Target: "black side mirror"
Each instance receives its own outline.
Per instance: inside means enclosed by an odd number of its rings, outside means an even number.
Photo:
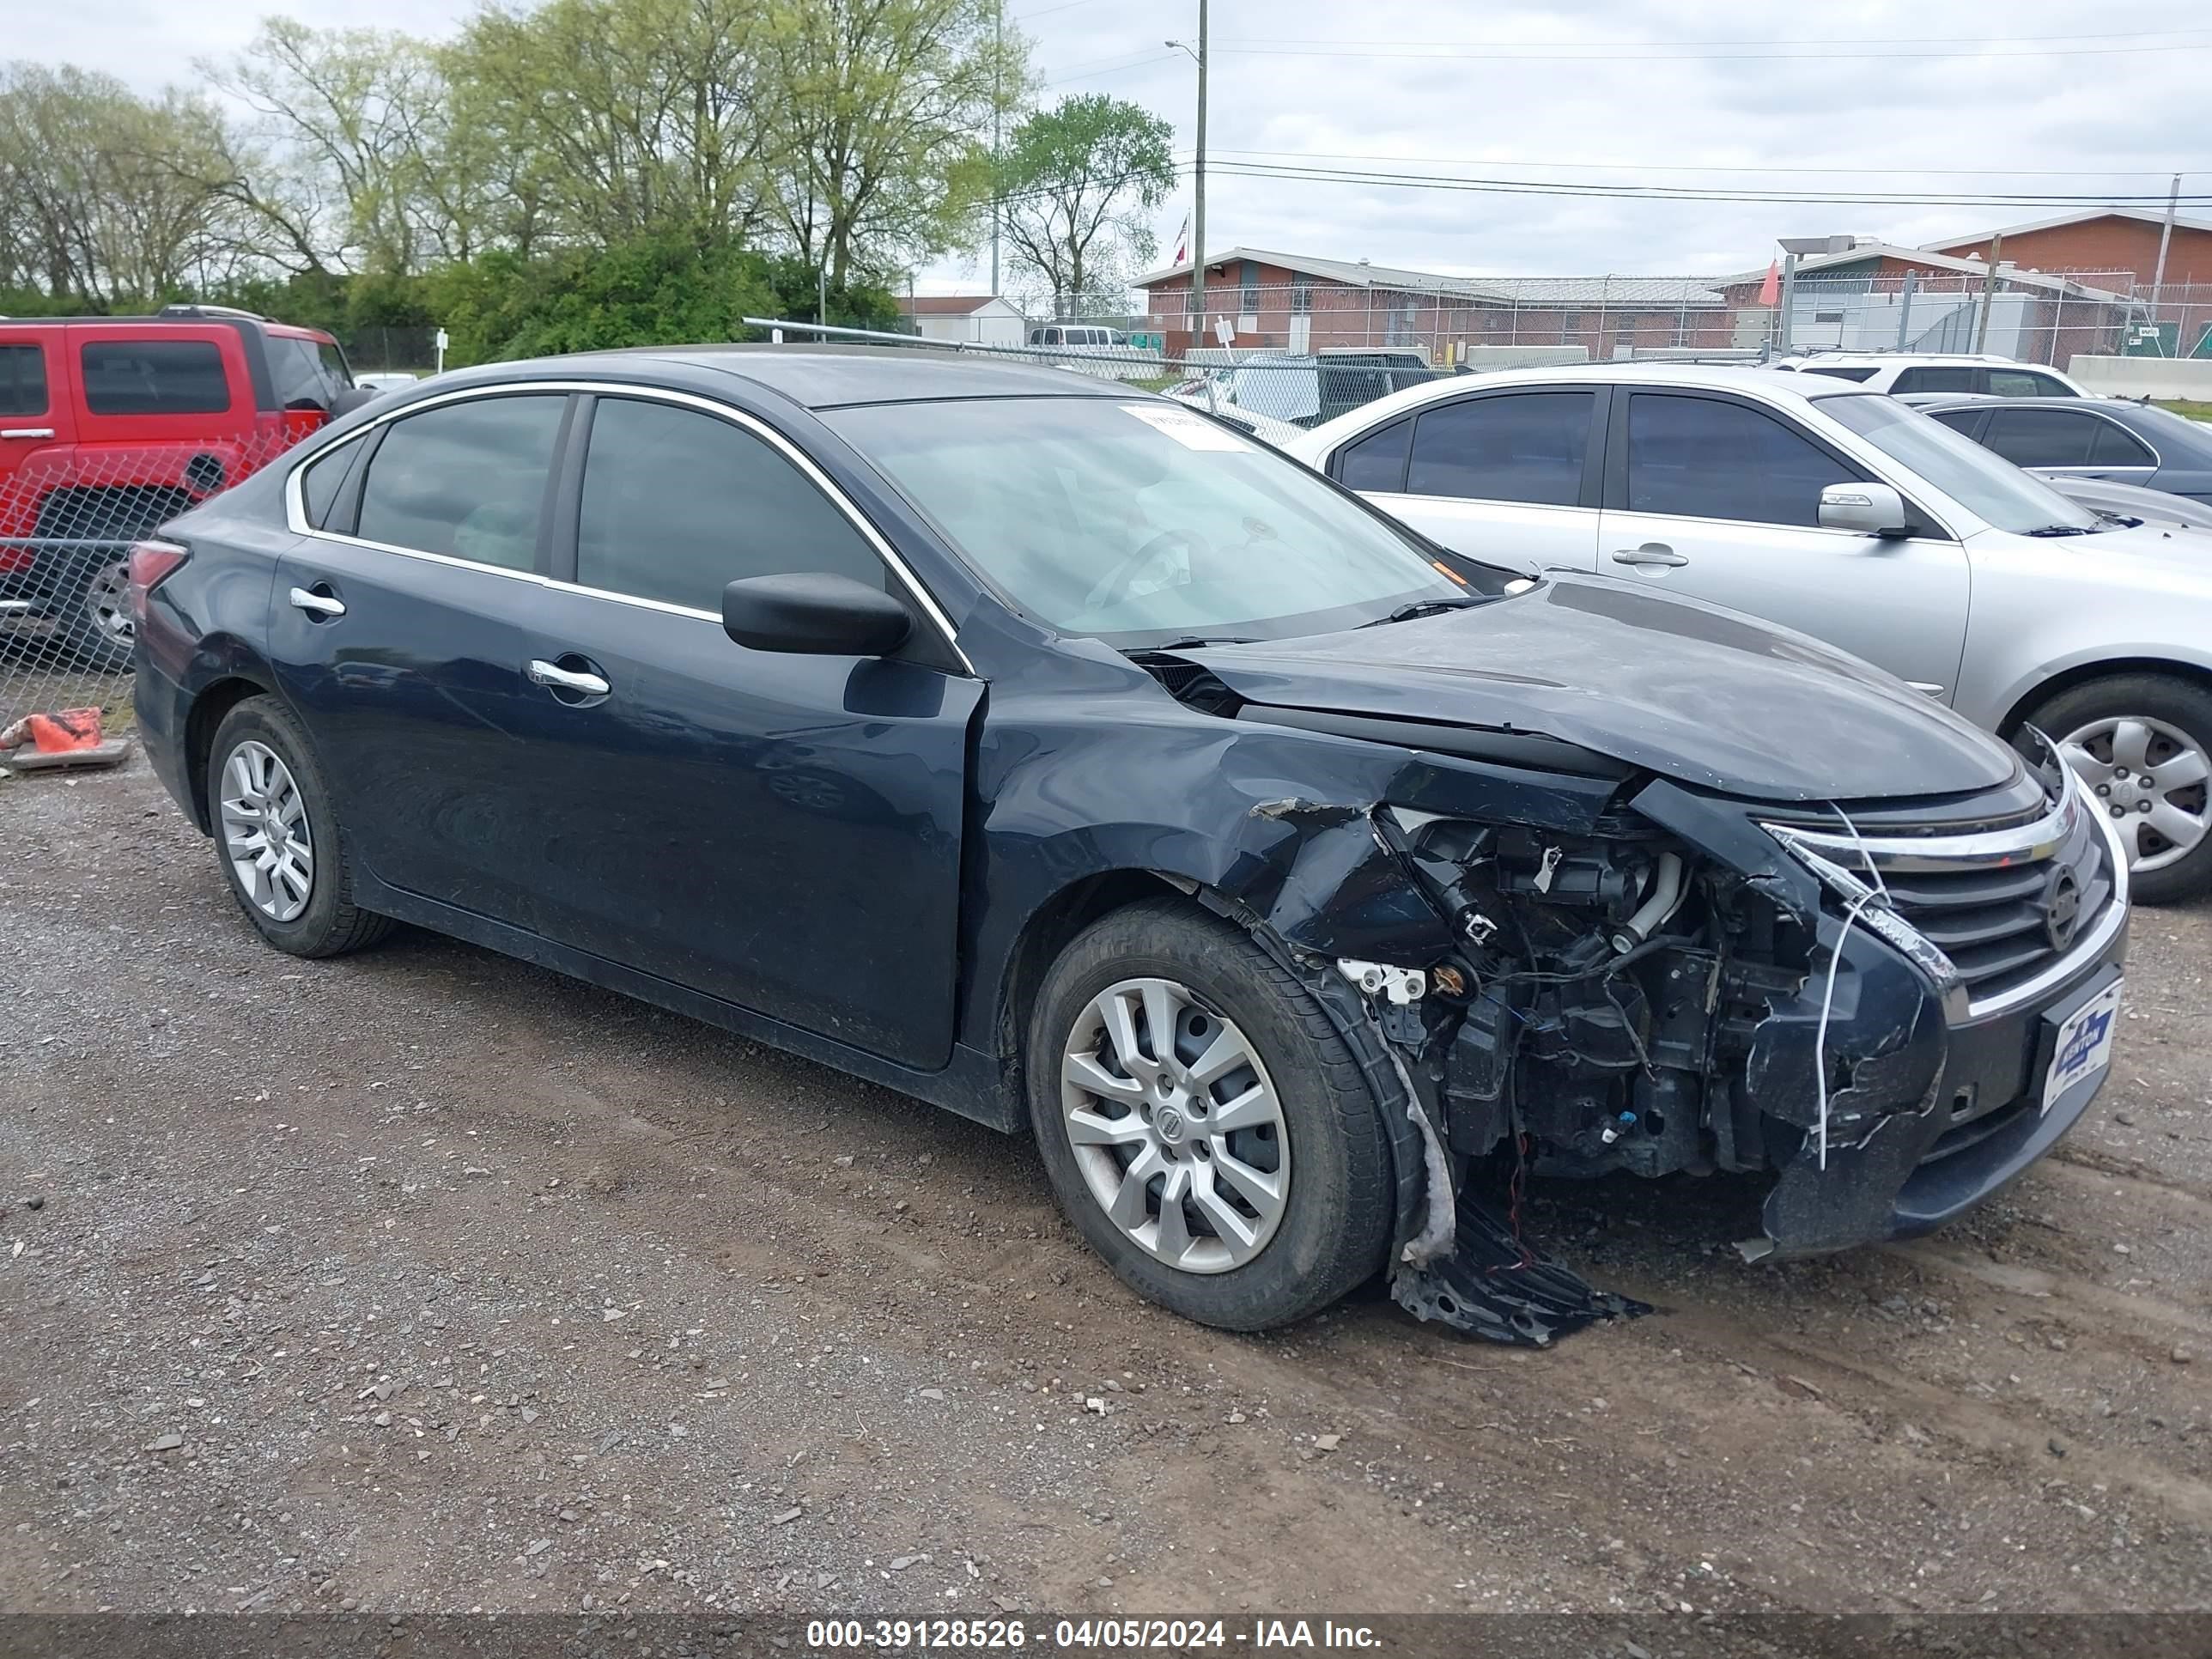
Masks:
[[[913,617],[902,600],[851,577],[828,574],[796,573],[744,579],[728,583],[722,596],[724,629],[732,641],[751,649],[801,654],[883,656],[896,649],[912,632]]]

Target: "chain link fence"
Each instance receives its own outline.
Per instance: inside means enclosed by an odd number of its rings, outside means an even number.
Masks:
[[[130,550],[162,524],[265,465],[297,438],[291,430],[263,428],[182,442],[54,445],[7,458],[15,470],[0,475],[0,729],[32,714],[81,708],[99,708],[112,732],[130,724],[131,657],[136,627],[130,588]]]
[[[1446,279],[1404,271],[1335,282],[1320,277],[1274,285],[1218,282],[1207,289],[1203,317],[1194,313],[1187,276],[1157,284],[1146,294],[1148,332],[1170,357],[1217,349],[1306,355],[1351,349],[1418,350],[1432,367],[1510,367],[1526,352],[1556,354],[1536,361],[1586,362],[1674,356],[1757,361],[1809,351],[1982,353],[2063,368],[2076,354],[2212,357],[2212,284],[2170,284],[2153,293],[2128,272],[2042,273],[2001,266],[1996,273],[1875,270],[1794,273],[1787,282],[1762,271],[1722,276]]]

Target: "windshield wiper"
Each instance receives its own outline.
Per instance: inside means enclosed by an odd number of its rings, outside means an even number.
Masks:
[[[2098,526],[2082,526],[2051,525],[2028,531],[2025,533],[2032,537],[2051,538],[2095,533]]]
[[[1180,637],[1165,642],[1130,648],[1128,654],[1134,656],[1152,653],[1166,653],[1213,646],[1237,645],[1256,642],[1250,637],[1212,636],[1193,636]]]
[[[1357,626],[1365,628],[1399,623],[1428,615],[1471,607],[1482,602],[1472,598],[1413,602],[1401,605],[1388,614]]]

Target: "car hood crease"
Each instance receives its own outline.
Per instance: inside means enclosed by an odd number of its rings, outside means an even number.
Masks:
[[[1548,736],[1702,788],[1771,800],[1845,800],[1964,793],[2008,781],[2018,763],[2007,747],[1899,680],[1812,638],[1714,606],[1646,593],[1617,583],[1563,574],[1519,597],[1426,618],[1304,639],[1188,649],[1176,655],[1203,665],[1247,702]]]

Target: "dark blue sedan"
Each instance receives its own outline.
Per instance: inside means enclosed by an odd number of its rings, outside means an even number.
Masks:
[[[1630,1306],[1544,1261],[1501,1197],[1523,1173],[1761,1171],[1772,1184],[1753,1254],[1820,1251],[1932,1228],[2014,1178],[2080,1119],[2109,1066],[2126,926],[2126,860],[2065,766],[1999,744],[1899,682],[1816,641],[1719,609],[1586,577],[1521,580],[1428,544],[1325,479],[1197,412],[1090,376],[920,352],[701,347],[634,351],[465,371],[377,402],[134,550],[139,715],[161,778],[205,834],[244,916],[276,949],[313,958],[368,946],[402,922],[436,929],[767,1041],[1010,1130],[1029,1129],[1074,1224],[1137,1292],[1202,1321],[1248,1329],[1297,1319],[1380,1272],[1415,1313],[1503,1340],[1535,1341]]]

